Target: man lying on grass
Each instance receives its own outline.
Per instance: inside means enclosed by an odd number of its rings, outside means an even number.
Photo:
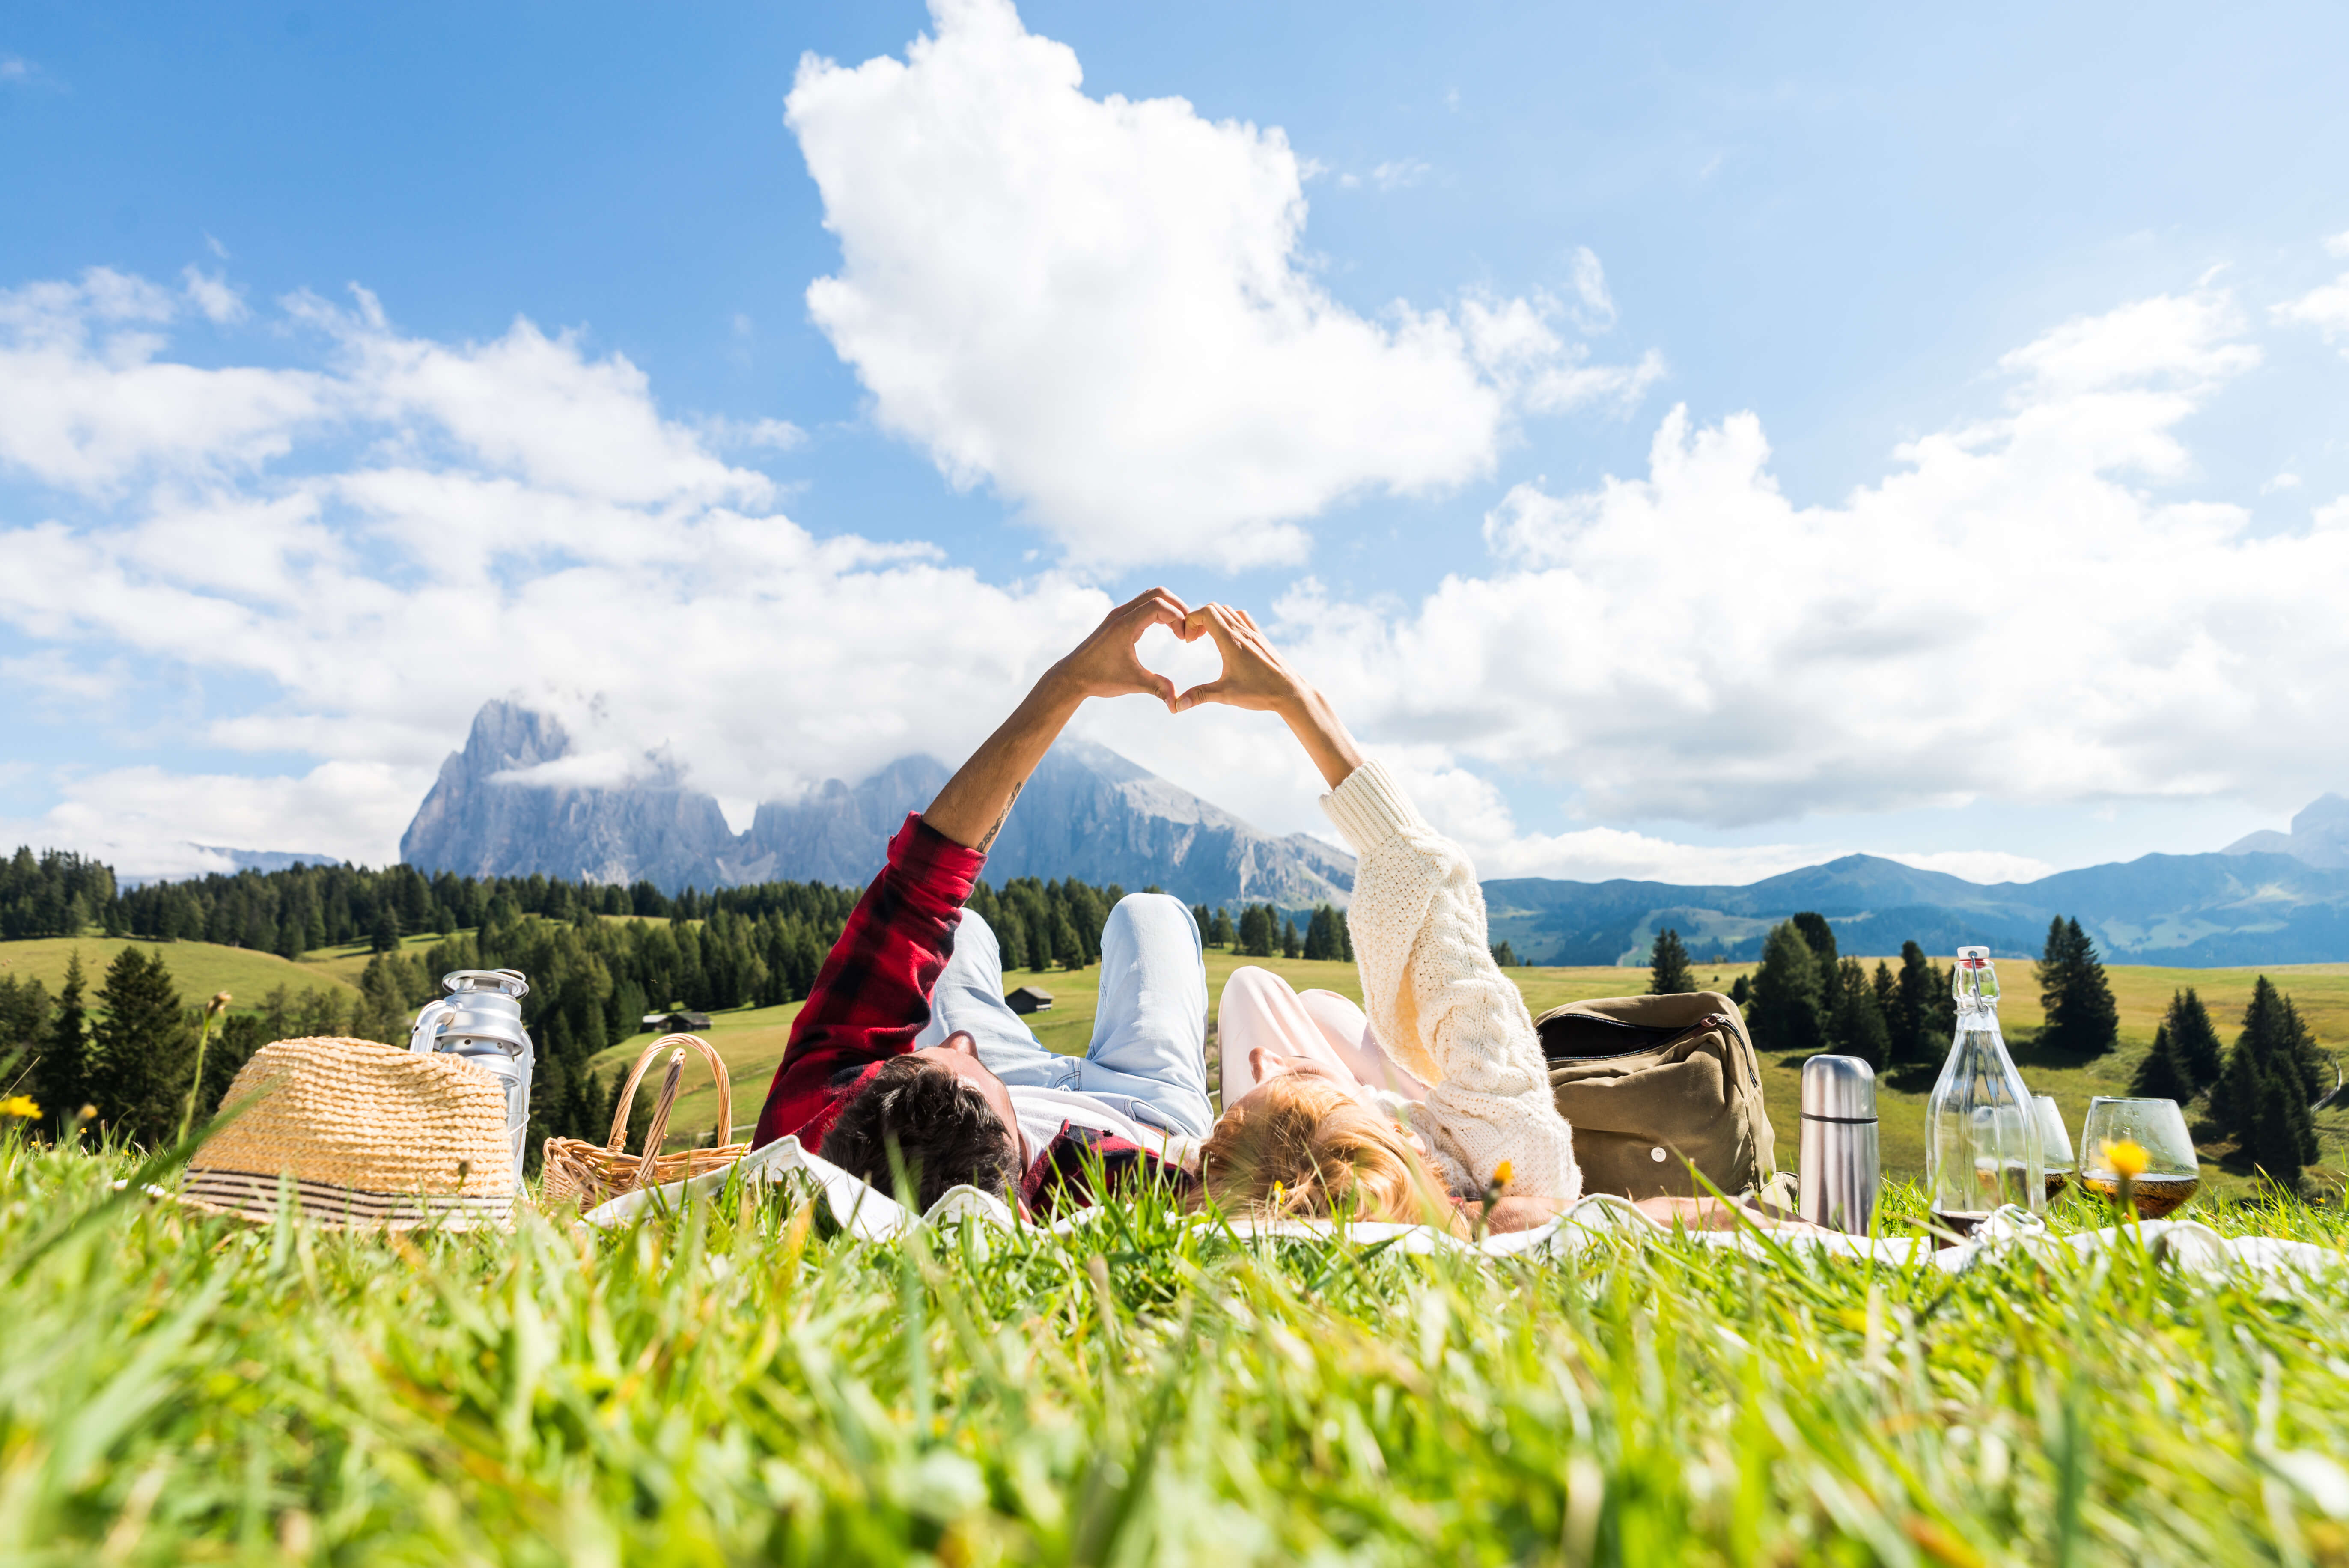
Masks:
[[[1164,590],[1152,590],[1118,609],[1041,678],[1019,707],[889,843],[887,864],[857,904],[797,1017],[754,1135],[758,1145],[789,1135],[883,1191],[895,1192],[899,1165],[924,1211],[951,1186],[966,1182],[1035,1208],[1091,1196],[1082,1186],[1092,1160],[1116,1178],[1179,1175],[1213,1121],[1203,1058],[1208,1001],[1199,932],[1186,906],[1166,894],[1130,894],[1114,908],[1102,932],[1099,1002],[1092,1040],[1081,1059],[1050,1052],[1004,1001],[999,952],[994,932],[964,904],[1019,791],[1077,709],[1090,698],[1148,693],[1174,707],[1173,683],[1141,665],[1134,645],[1152,624],[1188,636],[1189,609]]]

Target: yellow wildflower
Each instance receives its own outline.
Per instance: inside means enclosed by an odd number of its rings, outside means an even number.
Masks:
[[[1504,1159],[1496,1164],[1493,1175],[1494,1186],[1504,1189],[1510,1185],[1514,1173],[1512,1161]]]
[[[41,1114],[40,1107],[29,1096],[19,1094],[0,1099],[0,1116],[26,1119],[37,1119]]]
[[[2116,1175],[2132,1179],[2143,1175],[2149,1167],[2149,1154],[2143,1146],[2132,1140],[2106,1141],[2103,1150],[2106,1161]]]

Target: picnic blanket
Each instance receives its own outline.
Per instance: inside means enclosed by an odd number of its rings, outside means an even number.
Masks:
[[[2000,1210],[1961,1245],[1940,1248],[1930,1236],[1859,1238],[1828,1231],[1744,1228],[1736,1231],[1674,1233],[1620,1199],[1603,1194],[1586,1197],[1560,1217],[1537,1229],[1471,1240],[1427,1225],[1240,1218],[1210,1222],[1241,1237],[1275,1236],[1325,1240],[1341,1233],[1349,1243],[1416,1254],[1443,1252],[1542,1260],[1570,1258],[1616,1234],[1659,1240],[1677,1233],[1697,1244],[1775,1261],[1815,1255],[1867,1258],[1883,1265],[1956,1274],[2018,1249],[2042,1254],[2064,1248],[2084,1258],[2115,1246],[2124,1234],[2118,1226],[2057,1236],[2037,1217],[2017,1207]],[[804,1150],[795,1137],[785,1137],[752,1151],[730,1166],[686,1181],[630,1191],[583,1213],[583,1222],[599,1229],[617,1228],[716,1194],[732,1179],[754,1184],[802,1181],[817,1189],[834,1221],[850,1235],[875,1243],[890,1242],[917,1225],[943,1227],[969,1218],[1009,1232],[1021,1221],[999,1197],[966,1185],[951,1188],[919,1216],[854,1175]],[[2227,1237],[2196,1221],[2147,1221],[2133,1228],[2158,1262],[2208,1276],[2244,1270],[2264,1276],[2297,1276],[2335,1270],[2346,1261],[2341,1253],[2317,1244],[2271,1237]],[[1093,1222],[1102,1211],[1087,1208],[1040,1228],[1065,1235]]]

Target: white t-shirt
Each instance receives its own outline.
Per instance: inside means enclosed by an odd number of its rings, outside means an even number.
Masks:
[[[1040,1156],[1067,1123],[1127,1140],[1185,1169],[1195,1170],[1198,1163],[1198,1140],[1141,1124],[1094,1096],[1077,1091],[1007,1085],[1023,1134],[1035,1156]]]

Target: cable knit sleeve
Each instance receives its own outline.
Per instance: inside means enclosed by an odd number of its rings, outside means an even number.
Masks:
[[[1512,1165],[1512,1192],[1572,1201],[1580,1195],[1581,1176],[1573,1156],[1570,1127],[1556,1111],[1536,1030],[1522,995],[1491,959],[1482,892],[1465,853],[1426,823],[1381,762],[1370,761],[1355,770],[1320,804],[1360,858],[1348,922],[1364,986],[1366,1012],[1381,1045],[1400,1064],[1435,1087],[1413,1109],[1413,1118],[1456,1193],[1482,1192],[1503,1161]]]

